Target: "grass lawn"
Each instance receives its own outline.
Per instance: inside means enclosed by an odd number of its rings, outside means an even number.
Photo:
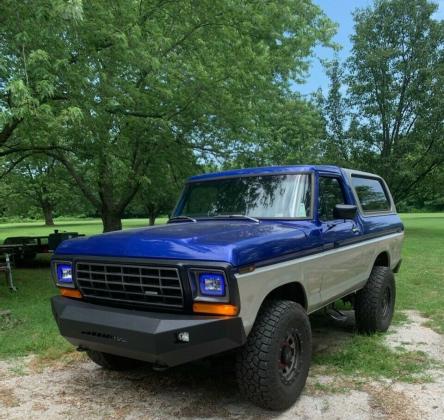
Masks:
[[[401,215],[406,227],[406,238],[403,253],[403,261],[400,272],[397,276],[397,309],[417,309],[430,319],[430,324],[435,330],[444,334],[444,213],[435,213],[433,214],[411,214]]]
[[[50,311],[49,298],[57,292],[49,277],[49,270],[43,263],[31,269],[18,269],[14,271],[14,279],[19,289],[18,293],[9,293],[5,282],[0,277],[0,311],[6,309],[11,311],[11,318],[0,320],[0,358],[36,353],[48,358],[56,358],[62,353],[72,350],[71,346],[60,337]],[[444,334],[444,213],[439,214],[414,214],[402,216],[406,229],[406,234],[401,271],[397,276],[397,309],[417,309],[430,318],[430,326]],[[368,373],[380,373],[386,371],[386,375],[394,375],[403,365],[405,375],[415,372],[418,366],[422,366],[424,362],[418,355],[407,354],[400,358],[394,353],[383,348],[381,336],[367,337],[357,336],[348,341],[342,349],[330,356],[315,357],[315,363],[334,367],[346,372],[351,372],[366,363]],[[0,240],[11,235],[38,235],[50,233],[53,228],[43,227],[37,223],[25,223],[21,224],[0,224]],[[62,230],[72,230],[87,234],[100,233],[102,224],[98,220],[64,221],[55,228]],[[124,220],[124,228],[146,226],[146,220]],[[378,358],[374,357],[375,353],[382,356]]]

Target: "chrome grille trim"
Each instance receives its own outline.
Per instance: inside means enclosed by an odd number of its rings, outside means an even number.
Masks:
[[[75,269],[75,278],[78,287],[84,297],[94,300],[103,300],[126,304],[130,303],[148,307],[179,308],[184,308],[184,301],[182,285],[178,268],[174,267],[137,264],[124,264],[95,261],[77,261]]]

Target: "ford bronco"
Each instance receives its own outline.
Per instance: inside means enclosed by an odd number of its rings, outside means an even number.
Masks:
[[[236,355],[237,380],[242,394],[255,403],[268,409],[283,410],[294,403],[304,387],[309,369],[312,349],[310,324],[308,315],[322,308],[333,308],[334,301],[343,299],[353,303],[357,331],[367,334],[387,331],[392,319],[395,299],[394,273],[400,268],[403,227],[386,183],[377,175],[330,166],[288,166],[234,170],[194,176],[189,179],[167,224],[66,240],[58,247],[52,259],[52,275],[61,294],[52,298],[53,313],[62,335],[104,368],[122,370],[147,361],[157,368],[170,367],[232,350]]]

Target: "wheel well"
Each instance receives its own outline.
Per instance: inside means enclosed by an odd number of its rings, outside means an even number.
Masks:
[[[384,251],[385,252],[381,252],[377,257],[375,261],[374,266],[381,266],[390,267],[390,258],[388,252]]]
[[[307,299],[305,291],[303,287],[300,283],[295,282],[291,283],[288,283],[277,288],[272,291],[265,297],[264,301],[271,299],[281,299],[290,300],[298,303],[305,309],[307,309]]]

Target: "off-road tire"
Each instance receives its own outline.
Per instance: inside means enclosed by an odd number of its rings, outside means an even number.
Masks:
[[[390,325],[393,317],[396,294],[396,289],[394,275],[392,271],[389,267],[379,266],[374,266],[369,278],[364,288],[356,293],[355,310],[356,326],[359,332],[365,334],[372,334],[378,332],[386,332]]]
[[[89,358],[98,365],[108,370],[122,371],[134,369],[144,364],[144,362],[137,360],[101,352],[91,350],[87,350],[86,353]]]
[[[236,364],[236,373],[239,386],[242,395],[260,407],[273,410],[284,410],[288,408],[296,401],[305,385],[311,361],[312,344],[310,323],[306,311],[298,304],[292,301],[282,300],[273,300],[265,302],[248,337],[246,345],[238,352]],[[297,360],[293,359],[290,336],[292,336],[295,349],[297,353]],[[288,354],[292,360],[286,358]],[[288,376],[285,372],[293,374]]]

